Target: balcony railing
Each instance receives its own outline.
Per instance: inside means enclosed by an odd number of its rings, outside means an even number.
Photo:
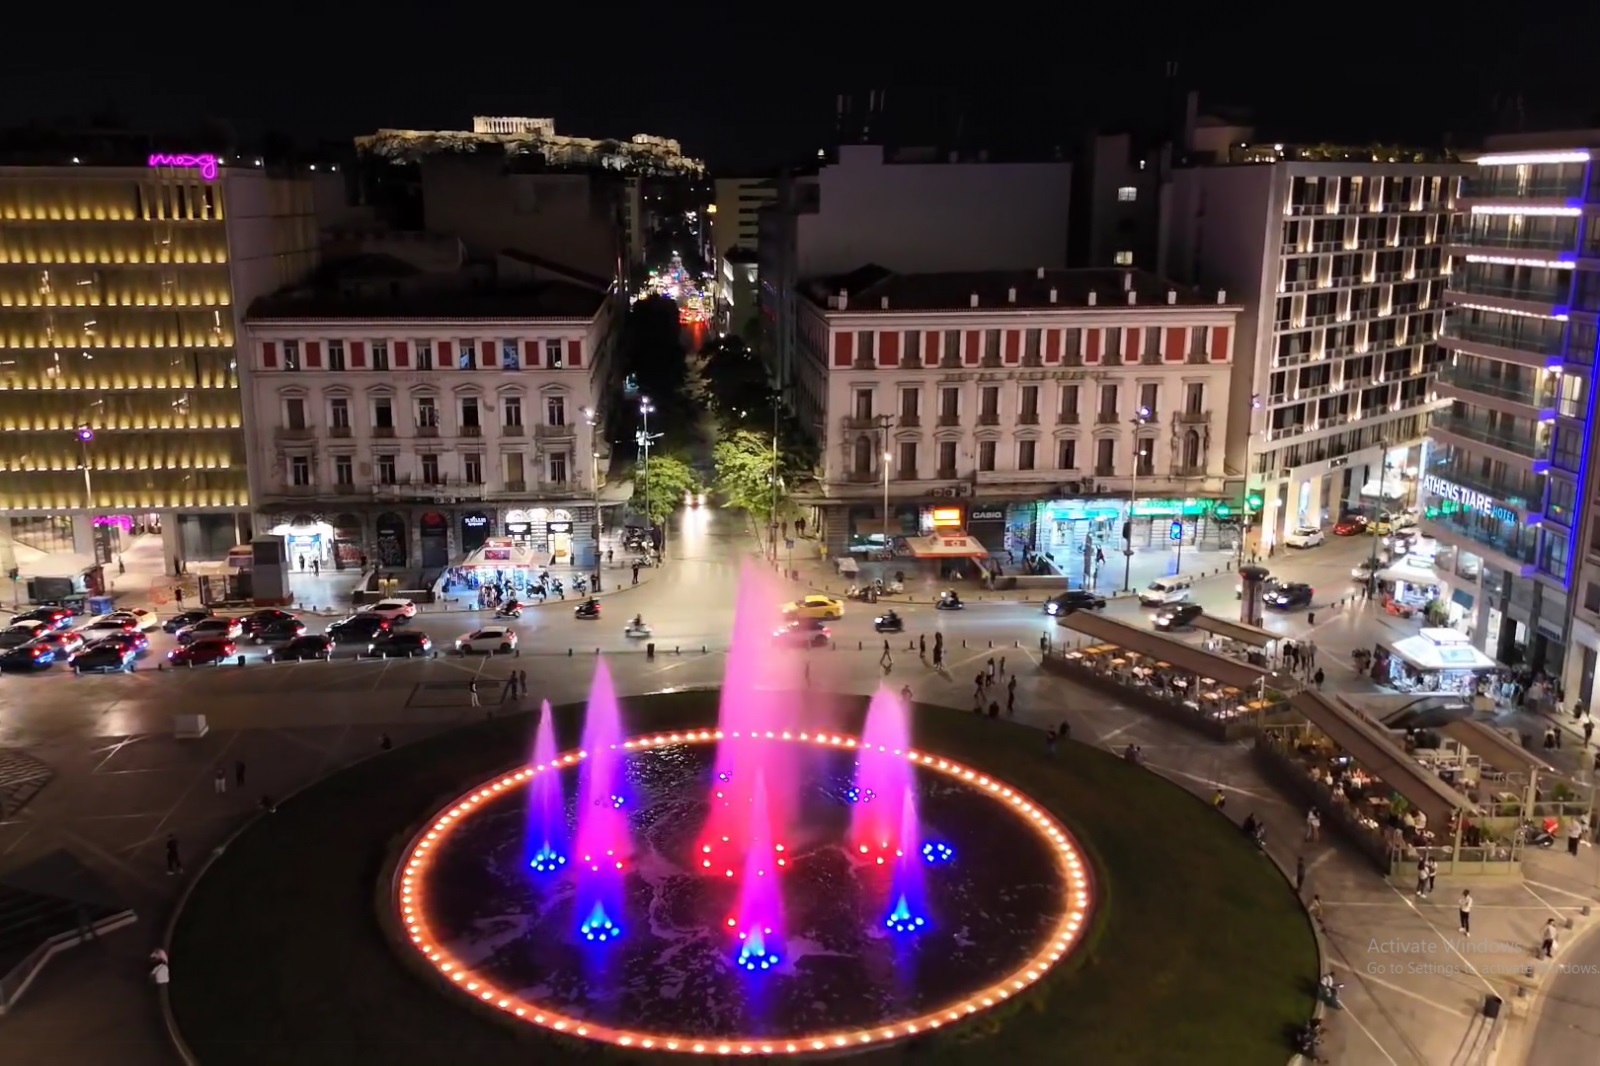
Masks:
[[[1118,413],[1115,411],[1099,411],[1096,416],[1096,424],[1107,425],[1117,424],[1120,420]]]
[[[1519,180],[1509,176],[1487,176],[1483,178],[1464,180],[1461,195],[1463,199],[1498,199],[1563,200],[1582,197],[1584,193],[1582,172],[1572,177],[1542,177],[1537,180]]]
[[[1509,231],[1472,228],[1453,231],[1450,235],[1448,243],[1455,246],[1485,248],[1524,249],[1542,251],[1561,251],[1574,249],[1577,242],[1577,228],[1574,223],[1569,232],[1554,234],[1514,233]]]
[[[526,427],[522,424],[506,424],[501,427],[502,436],[524,436],[526,432]]]
[[[1447,512],[1438,511],[1427,514],[1427,521],[1454,535],[1493,550],[1508,558],[1525,565],[1532,565],[1536,560],[1538,533],[1524,526],[1500,522],[1476,512],[1461,511]]]
[[[1495,298],[1511,299],[1526,302],[1552,305],[1566,302],[1569,297],[1570,285],[1564,278],[1561,284],[1536,285],[1528,284],[1514,284],[1492,281],[1485,278],[1461,275],[1455,290],[1459,295],[1480,295]]]
[[[465,424],[460,427],[460,435],[467,437],[478,437],[482,436],[482,426],[478,424]]]
[[[1437,374],[1439,383],[1467,391],[1497,397],[1540,409],[1553,408],[1557,398],[1556,389],[1552,383],[1539,385],[1467,371],[1457,367],[1446,367]]]
[[[1560,355],[1563,349],[1561,334],[1519,330],[1498,329],[1470,322],[1453,314],[1447,318],[1446,339],[1455,339],[1547,356]]]
[[[993,411],[986,411],[980,413],[978,420],[978,425],[989,426],[995,426],[999,424],[1000,420],[999,412]]]
[[[1186,465],[1174,464],[1171,469],[1171,477],[1185,479],[1206,477],[1206,467],[1202,464]]]
[[[1493,425],[1483,420],[1453,417],[1447,414],[1439,414],[1434,417],[1432,429],[1506,450],[1533,460],[1546,458],[1547,447],[1542,441],[1531,435],[1508,432],[1504,427]]]
[[[957,413],[941,413],[938,417],[937,425],[941,427],[955,427],[960,425],[960,415]]]
[[[893,480],[897,482],[913,482],[919,480],[919,475],[917,470],[914,466],[909,468],[903,466],[895,468],[893,475]]]
[[[336,425],[329,428],[330,436],[336,438],[350,438],[353,434],[351,425]]]
[[[953,480],[957,478],[958,474],[956,468],[952,467],[941,467],[936,472],[936,479],[941,480]]]
[[[1112,464],[1097,464],[1094,468],[1094,474],[1099,477],[1110,477],[1115,476],[1115,466]]]
[[[380,425],[373,427],[373,436],[376,438],[394,438],[396,435],[396,430],[394,426],[390,425],[385,426]]]
[[[1076,425],[1080,424],[1080,416],[1078,411],[1074,410],[1070,411],[1058,411],[1056,420],[1058,425]]]
[[[864,484],[882,481],[882,473],[875,471],[852,470],[846,473],[845,479],[847,483]]]
[[[309,441],[315,439],[316,431],[314,427],[307,426],[295,427],[286,427],[280,426],[275,429],[274,434],[275,438],[280,441]]]
[[[1018,423],[1024,425],[1037,425],[1039,422],[1039,413],[1035,410],[1021,412],[1018,416]]]
[[[908,413],[903,411],[898,418],[898,428],[918,428],[920,425],[920,415],[915,412]]]
[[[1427,471],[1432,475],[1459,485],[1526,512],[1537,510],[1542,496],[1542,485],[1538,479],[1496,479],[1466,469],[1443,465],[1435,465]]]
[[[422,437],[434,438],[440,436],[440,427],[436,424],[423,424],[417,426],[417,436]]]
[[[576,426],[565,424],[560,425],[540,424],[535,426],[535,434],[538,439],[564,439],[576,437]]]
[[[1181,424],[1193,425],[1208,424],[1211,420],[1211,411],[1181,411],[1177,413],[1176,420]]]
[[[508,481],[504,483],[504,491],[510,493],[526,493],[527,485],[526,481]]]
[[[867,415],[855,415],[842,418],[842,428],[846,430],[868,430],[880,428],[881,423],[877,416]]]

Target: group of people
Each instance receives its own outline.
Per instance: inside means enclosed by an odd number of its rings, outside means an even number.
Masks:
[[[994,719],[1000,716],[1000,705],[997,699],[990,698],[993,691],[999,684],[1001,677],[1006,676],[1006,656],[989,656],[985,667],[975,675],[974,714],[981,716],[987,711],[988,718]],[[1006,714],[1015,717],[1015,706],[1017,679],[1016,674],[1011,674],[1005,684],[1006,694]]]

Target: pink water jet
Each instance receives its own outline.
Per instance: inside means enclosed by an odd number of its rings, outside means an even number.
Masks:
[[[620,712],[609,671],[603,659],[598,662],[586,707],[582,744],[586,756],[580,768],[575,843],[572,865],[577,886],[577,912],[585,917],[579,931],[590,940],[609,940],[621,935],[621,930],[609,924],[613,916],[621,916],[626,863],[632,853],[623,776],[624,758]],[[607,935],[595,935],[596,929],[603,929]]]
[[[728,923],[736,932],[735,963],[749,972],[770,970],[781,962],[784,933],[784,908],[778,872],[782,846],[774,843],[770,821],[764,773],[758,770],[753,783],[748,824],[750,833],[734,915]]]
[[[530,783],[526,841],[530,849],[529,866],[537,872],[548,873],[565,866],[569,859],[568,836],[565,817],[561,775],[552,768],[556,758],[553,715],[549,701],[544,699],[541,704],[532,757],[534,766],[546,768],[534,776]]]
[[[910,795],[914,799],[914,771],[906,755],[911,747],[907,708],[899,696],[881,686],[870,701],[858,754],[855,783],[849,794],[852,805],[850,848],[856,861],[884,865],[893,864],[906,849],[901,839],[904,828],[901,806],[903,797]]]

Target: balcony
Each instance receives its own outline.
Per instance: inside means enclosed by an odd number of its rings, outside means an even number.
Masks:
[[[1094,474],[1098,477],[1112,477],[1116,476],[1115,466],[1111,464],[1097,464],[1094,468]]]
[[[1202,478],[1208,476],[1204,464],[1188,465],[1175,464],[1171,468],[1170,476],[1179,479],[1189,479]]]
[[[1025,425],[1035,425],[1039,424],[1039,413],[1035,410],[1021,412],[1017,417],[1018,424]]]
[[[440,436],[440,427],[436,424],[422,424],[417,426],[417,437],[435,438]]]
[[[1428,474],[1487,496],[1500,503],[1526,513],[1538,510],[1543,493],[1542,479],[1531,477],[1524,479],[1497,479],[1461,468],[1444,465],[1435,465],[1428,470]]]
[[[519,423],[502,425],[501,432],[503,436],[512,437],[520,437],[525,435],[526,431],[525,426]]]
[[[853,484],[867,484],[879,482],[883,479],[880,472],[874,471],[849,470],[845,476],[845,482]]]
[[[936,472],[936,479],[941,480],[954,480],[958,478],[958,474],[956,468],[952,467],[941,467]]]
[[[1583,166],[1576,166],[1577,173],[1569,177],[1539,174],[1529,179],[1519,180],[1514,170],[1501,171],[1498,167],[1480,178],[1463,180],[1461,191],[1462,200],[1498,200],[1565,201],[1571,199],[1581,199],[1584,195]]]
[[[1211,411],[1181,411],[1176,414],[1175,419],[1179,424],[1190,425],[1203,425],[1211,423]]]
[[[1120,419],[1118,412],[1114,411],[1103,411],[1097,413],[1096,420],[1097,424],[1104,425],[1114,425],[1119,423]]]
[[[841,418],[842,428],[846,430],[873,430],[881,428],[881,421],[879,416],[865,415],[854,415]]]
[[[1506,229],[1473,227],[1451,232],[1447,244],[1452,247],[1476,249],[1494,249],[1516,251],[1527,251],[1549,254],[1575,250],[1577,243],[1576,219],[1572,219],[1571,225],[1562,228],[1566,231],[1546,234],[1529,232],[1512,232]]]
[[[1442,341],[1447,346],[1453,341],[1484,345],[1513,352],[1529,353],[1541,357],[1534,365],[1543,366],[1548,358],[1561,356],[1564,347],[1560,331],[1504,329],[1498,329],[1466,321],[1459,314],[1447,317],[1447,326]]]
[[[376,438],[393,438],[397,435],[394,425],[378,425],[373,427],[373,436]]]
[[[916,428],[920,427],[920,415],[915,412],[908,413],[903,411],[898,418],[898,426],[901,428]]]
[[[1466,302],[1472,302],[1471,297],[1477,296],[1515,301],[1543,306],[1552,306],[1566,303],[1570,295],[1570,276],[1559,278],[1543,285],[1528,283],[1510,283],[1464,274],[1456,277],[1450,291]]]
[[[1057,425],[1076,425],[1080,424],[1080,416],[1078,411],[1074,410],[1070,411],[1059,411],[1056,418]]]
[[[478,424],[473,424],[467,425],[465,424],[460,427],[460,434],[465,437],[482,437],[482,426]]]
[[[571,439],[576,437],[576,426],[568,424],[553,425],[549,424],[540,424],[535,426],[535,437],[540,440],[561,439]]]
[[[1000,414],[996,411],[987,411],[979,413],[978,424],[982,426],[998,426],[1000,422]]]
[[[896,467],[893,472],[893,476],[892,480],[896,482],[914,482],[920,479],[916,468]]]
[[[941,427],[957,427],[961,425],[959,413],[950,412],[946,413],[941,413],[938,417],[937,425]]]
[[[1538,531],[1521,525],[1504,523],[1476,512],[1430,510],[1425,515],[1421,527],[1423,534],[1438,537],[1448,544],[1458,544],[1477,554],[1485,554],[1490,562],[1521,573],[1525,576],[1532,573],[1537,557]],[[1487,553],[1500,556],[1499,561]]]
[[[527,488],[527,482],[518,480],[520,481],[508,481],[504,482],[503,491],[507,493],[521,494],[526,492]]]
[[[1541,386],[1533,382],[1475,373],[1456,366],[1444,368],[1438,372],[1436,379],[1439,385],[1454,392],[1470,402],[1474,394],[1511,401],[1536,410],[1554,409],[1558,397],[1552,381]]]
[[[353,434],[352,427],[348,425],[336,425],[329,428],[329,433],[332,438],[350,438]]]
[[[316,430],[312,427],[307,426],[295,427],[285,427],[279,426],[274,431],[274,436],[277,441],[284,442],[306,442],[313,441],[316,436]]]
[[[286,497],[301,498],[308,498],[316,496],[318,492],[318,487],[315,483],[307,484],[291,484],[284,485],[282,491]]]
[[[1487,420],[1453,417],[1445,412],[1434,416],[1429,432],[1433,435],[1451,436],[1499,450],[1529,461],[1545,459],[1548,449],[1547,444],[1534,435],[1508,432],[1503,426],[1490,424]]]

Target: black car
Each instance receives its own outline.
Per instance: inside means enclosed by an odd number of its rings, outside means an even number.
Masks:
[[[1188,627],[1205,612],[1203,607],[1193,603],[1183,603],[1164,608],[1156,613],[1153,624],[1157,630],[1169,631]]]
[[[252,630],[246,629],[253,641],[258,644],[286,642],[304,634],[307,626],[297,618],[290,616],[263,624],[259,624]]]
[[[372,647],[372,654],[384,657],[424,657],[431,653],[433,644],[429,636],[422,632],[407,630],[401,632],[393,633],[375,642]]]
[[[1107,602],[1104,597],[1085,589],[1076,589],[1060,594],[1046,601],[1043,607],[1044,613],[1053,616],[1058,616],[1080,609],[1097,610],[1104,609]]]
[[[0,648],[9,649],[21,646],[52,630],[52,626],[37,619],[13,622],[0,632]]]
[[[238,618],[243,636],[256,637],[259,631],[266,630],[276,626],[298,621],[293,614],[276,608],[264,608],[253,611]]]
[[[268,657],[275,661],[294,661],[331,658],[334,650],[334,641],[325,635],[302,635],[292,639],[287,643],[271,651]]]
[[[73,612],[65,608],[57,607],[41,607],[18,614],[11,620],[11,624],[36,621],[44,623],[53,630],[65,629],[70,626],[74,617]]]
[[[828,628],[817,619],[803,619],[788,623],[773,633],[773,643],[780,646],[803,648],[826,647],[830,642],[831,637]]]
[[[76,672],[132,672],[135,668],[136,654],[128,646],[109,640],[95,643],[74,655],[69,661],[70,667]]]
[[[370,613],[363,613],[350,616],[327,627],[325,634],[338,644],[366,644],[371,643],[391,631],[392,627],[388,620]]]
[[[1314,595],[1314,589],[1310,585],[1303,583],[1287,583],[1277,585],[1263,595],[1264,603],[1275,608],[1286,610],[1301,606],[1310,606]]]
[[[204,609],[191,609],[180,613],[167,620],[162,627],[167,633],[176,633],[181,630],[211,617],[211,611]]]
[[[27,671],[47,669],[60,657],[57,648],[47,643],[33,642],[6,649],[0,656],[0,671]]]

